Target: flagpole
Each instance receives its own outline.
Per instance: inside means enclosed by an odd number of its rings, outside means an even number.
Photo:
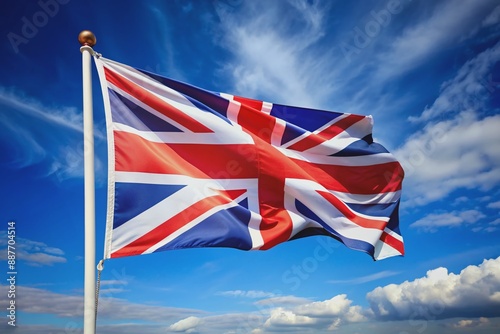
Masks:
[[[84,319],[83,334],[94,334],[96,329],[95,291],[95,202],[94,142],[93,127],[92,75],[91,68],[91,57],[94,53],[92,48],[96,42],[95,34],[85,29],[79,34],[78,39],[81,45],[82,61],[83,87],[83,116],[84,138],[84,227]]]

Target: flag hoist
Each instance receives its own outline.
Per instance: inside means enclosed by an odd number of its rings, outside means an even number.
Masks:
[[[81,45],[82,61],[83,87],[83,110],[84,142],[84,234],[85,241],[84,250],[84,334],[94,334],[96,326],[95,264],[95,193],[94,150],[93,117],[92,82],[91,61],[91,56],[95,53],[92,48],[96,43],[96,38],[94,34],[88,30],[84,30],[79,34],[78,39]]]

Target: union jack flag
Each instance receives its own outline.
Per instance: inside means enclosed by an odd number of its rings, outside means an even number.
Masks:
[[[401,166],[383,146],[372,141],[372,117],[281,105],[220,93],[212,92],[99,57],[96,61],[103,92],[108,133],[109,179],[105,258],[111,258],[149,253],[173,249],[203,247],[227,247],[245,250],[265,250],[285,241],[313,235],[323,235],[335,238],[350,248],[366,252],[376,260],[404,253],[403,239],[400,234],[398,212],[403,174]]]

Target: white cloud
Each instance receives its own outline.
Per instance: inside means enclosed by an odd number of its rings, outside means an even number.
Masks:
[[[49,254],[38,252],[34,253],[30,253],[22,251],[18,251],[18,256],[19,260],[24,260],[30,265],[37,266],[46,265],[50,266],[56,263],[63,263],[67,262],[66,258],[60,256],[56,256]]]
[[[233,11],[224,10],[224,7],[219,8],[218,14],[222,23],[223,46],[232,53],[235,59],[226,65],[224,70],[232,76],[236,93],[266,99],[272,98],[272,102],[302,105],[312,107],[322,105],[331,95],[335,68],[329,55],[314,48],[314,43],[325,35],[325,16],[327,3],[294,0],[289,2],[252,1],[242,2],[237,16]],[[241,19],[240,14],[244,17],[252,17],[252,20]]]
[[[264,298],[273,297],[277,296],[274,293],[262,291],[251,290],[247,291],[239,290],[232,290],[228,291],[223,291],[216,293],[217,295],[235,297],[241,297],[254,299],[257,298]]]
[[[181,320],[169,326],[168,330],[173,332],[177,332],[192,333],[196,331],[196,327],[200,325],[202,321],[200,320],[202,319],[192,316],[189,317]]]
[[[410,121],[426,121],[444,114],[455,113],[465,110],[481,110],[486,102],[497,89],[492,81],[492,68],[500,59],[500,42],[491,48],[483,52],[476,57],[466,62],[459,70],[454,78],[443,83],[441,87],[441,92],[438,98],[434,102],[431,107],[426,108],[419,117],[410,117]]]
[[[490,203],[486,206],[489,208],[496,209],[500,209],[500,201],[497,201],[495,202]]]
[[[490,222],[490,225],[500,225],[500,218],[495,219],[494,221]]]
[[[75,107],[48,107],[41,102],[13,89],[0,88],[0,105],[2,109],[0,116],[0,125],[3,131],[3,135],[8,136],[9,140],[4,142],[10,146],[9,166],[13,168],[21,168],[44,163],[46,174],[55,176],[59,182],[70,178],[83,177],[83,122],[81,113]],[[96,171],[101,171],[103,166],[102,162],[96,158]],[[101,140],[106,137],[99,131],[95,131],[95,138]]]
[[[100,284],[102,285],[100,286],[113,286],[128,285],[128,281],[124,280],[114,279],[116,280],[101,280]]]
[[[114,294],[121,293],[127,291],[124,287],[130,283],[126,280],[122,279],[114,279],[110,280],[101,280],[100,283],[100,288],[99,292],[101,297],[110,296]]]
[[[392,276],[400,274],[399,273],[399,272],[387,270],[380,272],[360,277],[352,278],[353,279],[339,280],[331,280],[327,282],[335,284],[339,283],[358,284],[360,284],[365,283]]]
[[[295,312],[299,314],[307,315],[315,317],[338,316],[347,312],[350,307],[351,301],[347,299],[345,294],[341,294],[343,295],[338,295],[329,300],[321,301],[314,302],[299,306],[295,308]]]
[[[298,315],[289,310],[287,310],[282,308],[278,308],[271,311],[271,316],[265,321],[264,327],[298,327],[315,324],[317,320],[311,317]]]
[[[28,97],[23,93],[12,89],[8,89],[4,87],[0,87],[0,104],[10,107],[31,117],[38,119],[47,124],[53,124],[82,133],[83,131],[83,120],[81,114],[74,108],[64,108],[56,109],[45,106],[40,102],[32,98]]]
[[[490,14],[483,20],[482,25],[485,26],[492,26],[497,25],[500,21],[500,5],[499,5],[493,10],[492,10]]]
[[[443,84],[440,94],[431,106],[425,109],[419,117],[410,118],[414,122],[426,121],[426,125],[407,139],[405,143],[393,152],[403,165],[406,177],[405,184],[405,201],[407,206],[418,206],[442,199],[457,189],[479,189],[485,191],[495,187],[500,181],[500,152],[495,146],[500,140],[500,134],[497,130],[500,126],[500,115],[484,116],[489,101],[498,88],[492,81],[492,69],[495,63],[500,61],[500,42],[467,62],[459,69],[455,77]]]
[[[255,302],[255,305],[260,305],[269,307],[280,306],[287,306],[287,307],[299,305],[304,304],[311,302],[311,300],[310,299],[293,296],[280,296],[276,297],[273,297],[261,300]]]
[[[466,210],[464,211],[455,211],[447,213],[434,214],[430,214],[418,220],[410,225],[410,227],[422,229],[426,231],[432,232],[436,232],[438,228],[447,227],[456,227],[475,223],[480,220],[487,216],[476,210]]]
[[[16,288],[16,302],[19,306],[19,311],[30,313],[43,314],[50,314],[57,317],[70,318],[81,318],[83,314],[83,299],[82,295],[71,295],[59,293],[37,288],[22,286],[18,285]],[[137,320],[149,322],[164,322],[186,317],[190,315],[204,313],[196,310],[142,304],[130,302],[122,299],[106,297],[99,298],[99,318],[104,319]],[[0,285],[0,293],[6,296],[8,287],[5,285]],[[9,300],[5,298],[0,300],[0,307],[5,308]]]
[[[478,319],[464,319],[460,320],[453,324],[452,323],[452,327],[457,329],[478,327],[488,325],[490,322],[488,318],[481,317]]]
[[[299,306],[295,308],[295,313],[317,318],[322,318],[335,319],[337,326],[341,321],[354,322],[359,322],[366,321],[367,319],[360,306],[351,306],[352,301],[348,299],[346,295],[342,294],[343,295],[338,295],[328,300],[315,302]]]
[[[379,287],[368,293],[367,297],[376,318],[389,320],[426,318],[430,320],[457,317],[475,317],[479,316],[490,317],[500,317],[500,301],[494,297],[500,293],[500,258],[486,260],[478,266],[471,265],[462,270],[459,274],[449,273],[446,268],[439,268],[428,271],[426,276],[412,281],[406,281],[400,284],[391,284],[383,287]]]
[[[352,301],[348,299],[346,295],[342,294],[334,297],[328,300],[311,302],[306,303],[293,307],[279,307],[271,309],[269,316],[260,329],[262,333],[272,333],[276,331],[298,331],[311,333],[336,330],[341,324],[367,321],[369,312],[363,311],[362,307],[358,306],[351,306]]]
[[[500,151],[497,147],[497,143],[500,142],[500,114],[479,119],[473,112],[465,112],[453,119],[429,124],[411,137],[399,148],[393,152],[402,164],[405,171],[404,187],[406,188],[404,199],[408,206],[424,205],[430,202],[442,199],[455,190],[461,188],[485,190],[491,189],[500,183]]]
[[[64,251],[58,248],[47,246],[45,243],[17,237],[16,240],[16,260],[21,261],[25,261],[28,265],[35,266],[51,266],[58,263],[63,263],[68,262],[64,256]],[[7,235],[7,231],[0,231],[0,247],[4,247],[6,248],[0,251],[7,256],[7,252],[6,249],[8,240]]]
[[[469,35],[472,30],[477,31],[482,22],[498,4],[495,0],[480,1],[472,0],[467,0],[461,1],[459,6],[455,1],[446,1],[438,2],[430,15],[422,15],[423,19],[413,25],[403,30],[401,34],[389,46],[389,50],[385,53],[381,54],[379,58],[380,65],[379,69],[381,77],[389,77],[403,73],[416,67],[429,58]]]
[[[488,222],[487,225],[478,226],[473,228],[472,231],[475,232],[482,232],[491,233],[497,231],[499,228],[500,222],[500,218],[498,218]]]

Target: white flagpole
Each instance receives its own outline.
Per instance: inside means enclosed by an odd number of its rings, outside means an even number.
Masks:
[[[84,248],[84,325],[83,330],[84,334],[94,334],[96,329],[95,294],[95,218],[95,194],[94,149],[93,116],[92,81],[91,62],[91,58],[94,53],[92,48],[97,41],[94,34],[86,29],[79,34],[78,39],[82,46],[80,50],[82,54],[83,94],[83,116],[84,138],[84,227],[84,237],[85,241]]]

